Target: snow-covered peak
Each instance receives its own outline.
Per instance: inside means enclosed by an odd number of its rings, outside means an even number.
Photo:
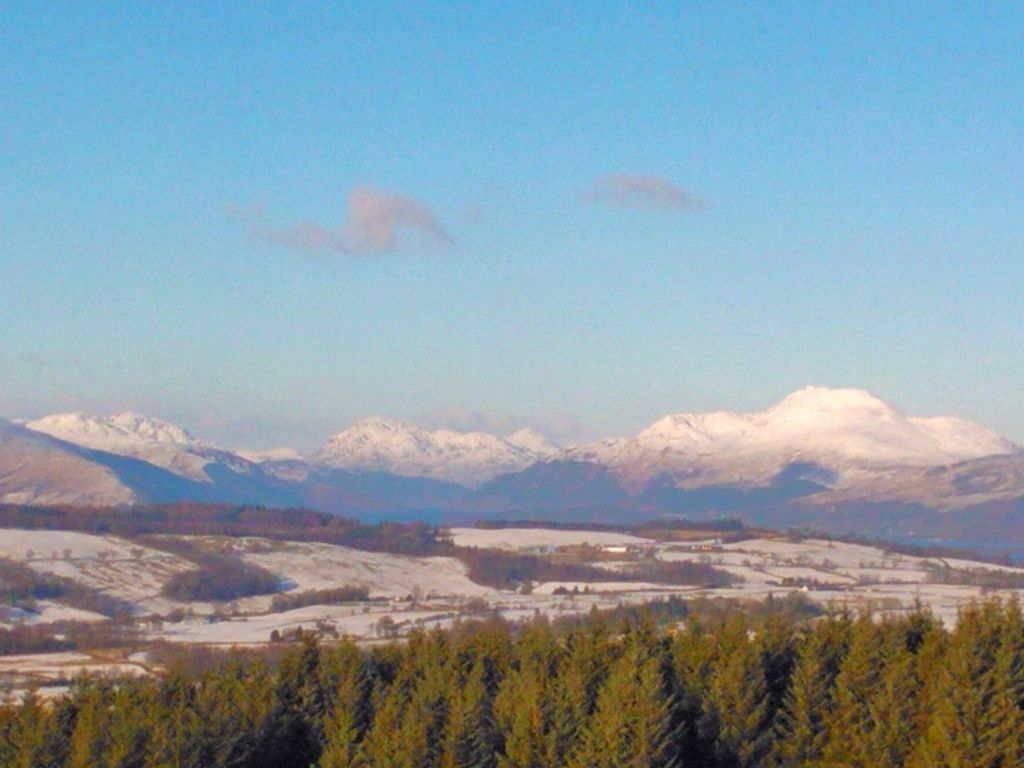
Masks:
[[[213,445],[196,439],[184,429],[163,420],[130,412],[101,416],[78,412],[47,416],[24,424],[26,428],[87,448],[140,459],[185,477],[206,482],[210,480],[204,469],[212,461],[217,460],[244,463],[238,458],[219,450]]]
[[[131,503],[138,500],[134,491],[111,470],[80,455],[75,449],[48,436],[31,430],[19,423],[0,419],[0,502],[18,504],[62,504],[113,505]]]
[[[764,415],[775,423],[791,422],[796,423],[819,423],[837,420],[847,421],[881,419],[894,421],[904,418],[903,414],[881,399],[866,390],[850,388],[830,388],[818,386],[808,386],[791,393],[767,410]]]
[[[506,436],[505,440],[512,445],[531,451],[539,455],[554,455],[561,451],[560,446],[536,430],[526,427]]]
[[[944,465],[989,455],[1010,453],[1018,448],[994,432],[961,418],[912,418],[865,390],[805,387],[759,413],[718,412],[705,414],[675,414],[662,418],[627,442],[609,441],[574,452],[602,460],[638,482],[664,472],[702,482],[764,481],[793,461],[815,462],[842,475],[889,467]]]
[[[697,450],[712,449],[717,444],[740,438],[756,428],[750,415],[727,412],[714,412],[706,414],[674,414],[663,417],[637,435],[635,441],[655,447],[687,447]]]
[[[191,447],[199,447],[204,445],[182,428],[162,420],[130,412],[125,412],[105,417],[78,412],[52,415],[28,422],[24,426],[38,432],[42,432],[63,440],[87,447],[116,453],[127,447],[156,444],[167,444]]]
[[[359,421],[331,438],[313,458],[319,463],[352,470],[374,471],[447,480],[468,485],[476,485],[500,474],[519,470],[543,458],[546,454],[484,432],[460,432],[444,429],[433,431],[426,430],[405,421],[373,417]]]

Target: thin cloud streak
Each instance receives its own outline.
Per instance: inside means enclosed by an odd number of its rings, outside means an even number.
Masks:
[[[600,178],[582,193],[583,199],[592,203],[598,203],[618,207],[655,209],[679,211],[700,209],[706,206],[706,202],[699,196],[681,189],[665,179],[654,175],[633,173],[619,173]]]
[[[338,253],[348,255],[377,255],[395,252],[408,247],[431,247],[454,248],[458,243],[437,218],[424,204],[409,196],[368,187],[359,187],[352,190],[348,198],[346,223],[339,229],[333,230],[309,219],[281,228],[270,226],[261,208],[232,208],[233,215],[249,224],[256,240],[308,254]]]

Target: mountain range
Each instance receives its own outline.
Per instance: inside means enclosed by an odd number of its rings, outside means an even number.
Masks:
[[[128,412],[104,417],[79,413],[59,414],[24,422],[0,421],[0,502],[34,504],[121,504],[190,501],[302,506],[370,518],[454,520],[487,517],[534,517],[611,523],[669,515],[692,517],[737,516],[758,524],[807,526],[833,532],[965,542],[1012,541],[1024,546],[1024,449],[989,429],[955,417],[914,418],[864,390],[805,387],[758,413],[668,414],[631,438],[615,438],[564,448],[529,428],[502,437],[482,432],[430,431],[405,421],[373,417],[357,422],[330,438],[322,448],[305,457],[289,449],[259,453],[219,447],[165,421]]]

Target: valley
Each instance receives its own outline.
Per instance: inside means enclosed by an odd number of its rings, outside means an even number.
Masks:
[[[500,618],[513,623],[540,615],[556,620],[645,603],[672,604],[683,616],[689,605],[754,605],[769,600],[791,600],[812,614],[841,607],[894,615],[923,606],[949,627],[965,605],[994,596],[1009,598],[1024,586],[1024,569],[938,554],[912,554],[893,548],[735,528],[698,530],[652,524],[633,531],[531,526],[440,528],[436,554],[418,555],[369,550],[328,542],[257,536],[149,534],[129,537],[62,530],[0,529],[0,564],[4,565],[7,606],[0,611],[0,635],[4,635],[8,654],[0,657],[0,681],[9,695],[18,696],[28,687],[37,687],[43,695],[59,694],[76,672],[150,674],[159,670],[169,648],[267,648],[307,630],[327,641],[343,637],[368,645],[406,636],[410,631],[453,627],[468,621]],[[271,590],[219,600],[184,600],[169,593],[168,584],[208,565],[207,557],[256,568],[273,576]],[[21,570],[66,587],[43,599],[34,599],[15,589]],[[551,575],[537,580],[519,575],[532,572]],[[687,575],[680,584],[680,564],[690,568]],[[479,571],[482,557],[490,571]]]

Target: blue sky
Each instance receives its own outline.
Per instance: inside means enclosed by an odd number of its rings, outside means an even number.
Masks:
[[[611,3],[10,3],[0,25],[0,416],[19,417],[66,409],[140,410],[185,422],[194,432],[230,443],[314,445],[356,418],[376,412],[437,423],[535,424],[566,440],[632,432],[665,412],[722,408],[757,410],[806,383],[866,387],[913,414],[962,414],[1024,441],[1024,6],[1018,3]]]

